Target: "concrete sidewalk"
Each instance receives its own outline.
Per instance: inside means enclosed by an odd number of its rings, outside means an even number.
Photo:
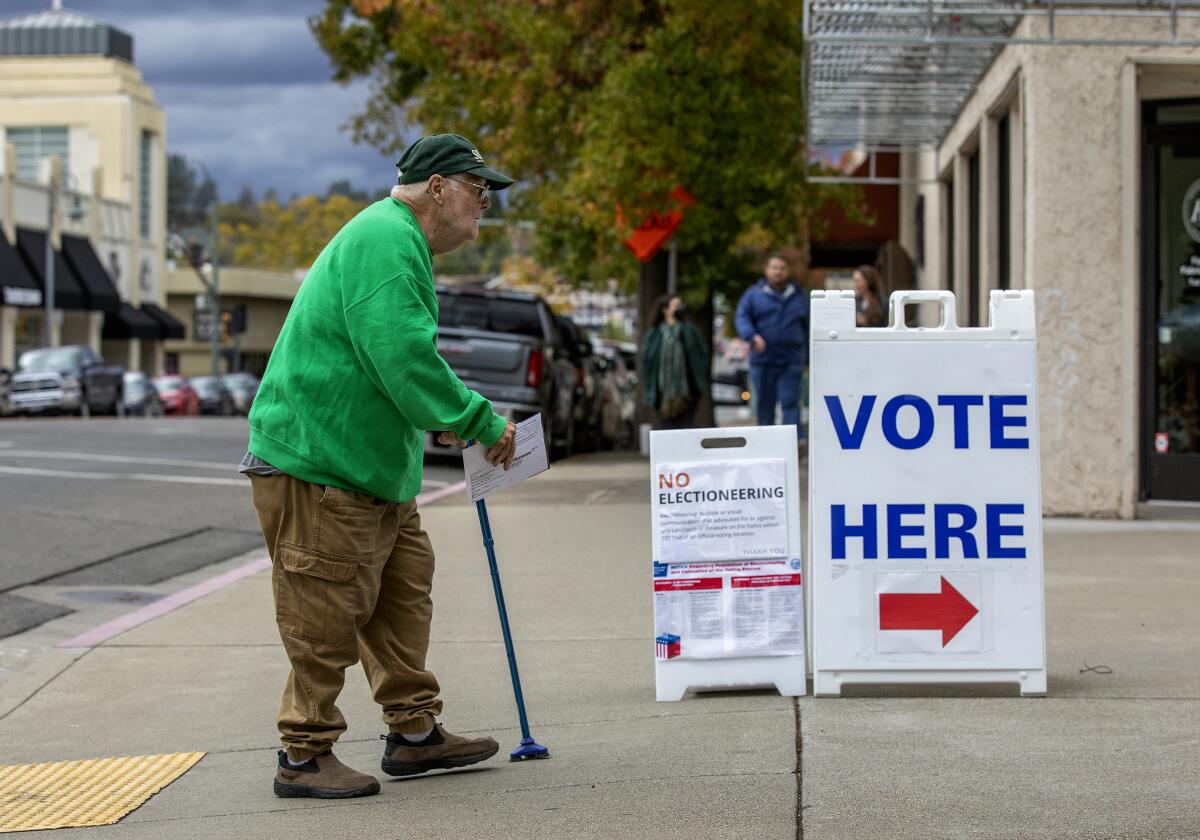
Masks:
[[[1052,522],[1046,536],[1050,698],[1020,699],[1010,689],[916,690],[794,702],[768,691],[701,695],[671,705],[654,702],[651,603],[648,590],[649,491],[647,462],[633,457],[597,456],[568,461],[489,503],[534,734],[553,751],[549,761],[511,765],[502,759],[519,737],[492,593],[473,508],[457,495],[422,510],[439,558],[431,665],[443,684],[446,724],[454,731],[491,733],[501,740],[502,755],[472,770],[385,781],[380,796],[350,801],[278,800],[271,793],[276,747],[274,713],[287,665],[275,632],[268,575],[254,575],[87,651],[53,647],[84,630],[74,615],[1,642],[0,764],[195,750],[209,753],[195,768],[117,825],[69,832],[94,837],[199,838],[547,837],[876,838],[1050,837],[1179,838],[1200,836],[1200,643],[1200,523]],[[338,753],[351,766],[377,773],[383,727],[359,667],[350,672],[341,705],[351,724]],[[249,556],[170,582],[177,589],[255,559]],[[1113,673],[1083,672],[1085,665],[1107,665]]]

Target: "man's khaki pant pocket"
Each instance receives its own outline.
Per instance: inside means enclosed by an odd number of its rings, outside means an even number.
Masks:
[[[277,621],[282,633],[319,644],[343,645],[355,636],[357,619],[360,613],[356,580],[358,565],[356,560],[329,556],[283,543],[278,549],[279,561],[272,569]]]

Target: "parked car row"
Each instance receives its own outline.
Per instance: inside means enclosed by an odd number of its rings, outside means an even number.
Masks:
[[[630,444],[636,439],[635,404],[636,380],[629,361],[636,360],[636,350],[591,340],[569,317],[557,315],[540,296],[518,292],[458,287],[438,287],[439,315],[438,348],[441,355],[467,386],[488,398],[498,412],[517,422],[541,412],[550,456],[557,459],[573,452]],[[440,445],[431,433],[426,441],[426,452],[450,454],[458,450]]]
[[[0,371],[0,415],[74,414],[85,417],[97,414],[152,416],[202,414],[247,414],[258,388],[258,379],[248,372],[188,378],[176,374],[151,378],[141,371],[126,371],[118,366],[106,364],[88,345],[74,345],[27,351],[21,355],[16,372]]]
[[[161,406],[161,413],[167,415],[210,415],[227,416],[236,414],[247,415],[258,389],[259,381],[253,374],[242,372],[215,376],[201,376],[188,378],[178,375],[167,375],[154,378],[151,383],[158,396]]]

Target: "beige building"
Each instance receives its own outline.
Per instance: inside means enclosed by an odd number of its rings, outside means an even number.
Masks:
[[[303,279],[304,271],[284,272],[232,267],[220,268],[218,274],[222,326],[218,351],[219,372],[247,371],[261,377],[290,307]],[[190,268],[176,267],[167,272],[167,306],[170,314],[184,324],[186,333],[183,339],[167,341],[165,345],[165,363],[167,371],[189,376],[205,375],[212,372],[212,349],[204,287],[196,272]]]
[[[901,243],[916,262],[919,287],[955,291],[960,325],[986,325],[990,290],[1025,288],[1036,291],[1039,323],[1039,379],[1043,493],[1046,513],[1129,517],[1163,510],[1200,517],[1200,298],[1200,7],[1193,2],[1097,3],[1061,8],[1038,2],[932,5],[908,1],[871,6],[810,3],[808,11],[810,142],[815,146],[853,145],[869,153],[901,150],[900,193]]]
[[[58,0],[46,11],[0,20],[0,141],[8,151],[0,157],[4,190],[0,213],[8,246],[19,254],[44,300],[35,303],[35,292],[7,294],[0,311],[0,365],[10,366],[17,353],[45,341],[43,258],[31,254],[47,234],[66,264],[56,278],[56,310],[51,329],[52,343],[89,343],[114,363],[154,373],[163,370],[163,338],[179,334],[179,326],[160,316],[165,305],[166,116],[133,62],[133,38],[108,24],[60,8]],[[84,270],[68,254],[60,235],[71,228],[86,240],[92,256],[83,253]],[[47,226],[51,183],[58,212]],[[69,212],[77,204],[86,212],[82,220],[72,221]],[[82,295],[71,296],[71,283],[82,287]],[[101,276],[120,298],[115,303]],[[12,261],[0,259],[0,271]]]

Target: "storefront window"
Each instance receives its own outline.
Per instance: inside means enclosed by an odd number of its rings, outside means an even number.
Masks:
[[[1144,402],[1145,435],[1143,491],[1147,498],[1200,500],[1200,101],[1148,104],[1146,108],[1145,187],[1145,244],[1144,329],[1148,332],[1144,365]]]
[[[1164,144],[1158,148],[1159,181],[1158,326],[1158,433],[1166,436],[1165,452],[1200,453],[1200,144],[1191,145]]]
[[[14,333],[15,341],[15,350],[17,358],[25,351],[39,348],[44,345],[44,310],[24,309],[18,309]]]

